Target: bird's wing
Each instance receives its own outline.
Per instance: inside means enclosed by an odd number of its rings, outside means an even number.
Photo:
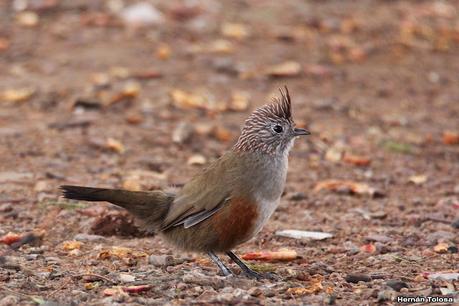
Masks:
[[[184,225],[185,229],[191,227],[205,220],[214,214],[226,204],[230,198],[235,185],[234,180],[236,177],[232,170],[231,158],[224,156],[213,163],[204,171],[196,176],[188,183],[183,188],[177,195],[170,207],[169,211],[164,220],[161,229],[165,230],[171,227]]]
[[[168,227],[183,225],[185,229],[186,228],[189,228],[205,220],[214,214],[222,208],[223,208],[226,203],[230,200],[230,197],[223,199],[223,201],[213,208],[209,210],[204,209],[199,212],[188,215],[174,223]]]

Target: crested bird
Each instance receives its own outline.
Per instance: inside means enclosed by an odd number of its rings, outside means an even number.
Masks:
[[[291,98],[286,86],[280,92],[280,96],[271,103],[256,109],[245,122],[239,138],[231,149],[195,176],[178,191],[155,190],[146,192],[64,185],[61,187],[64,197],[69,199],[89,201],[105,201],[124,208],[141,221],[145,229],[159,233],[165,240],[182,250],[206,253],[226,277],[233,272],[222,262],[217,253],[225,254],[242,269],[248,277],[262,278],[261,274],[249,268],[232,250],[237,246],[253,238],[262,228],[279,204],[286,180],[288,164],[288,155],[296,137],[311,134],[307,129],[296,128],[292,116]]]

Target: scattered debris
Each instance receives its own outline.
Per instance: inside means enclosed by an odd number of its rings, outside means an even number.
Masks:
[[[104,296],[110,296],[122,293],[131,294],[137,294],[148,291],[153,287],[150,285],[133,285],[135,286],[120,287],[116,287],[108,288],[103,291]]]
[[[407,283],[400,280],[393,279],[395,280],[390,280],[386,281],[386,285],[390,287],[394,290],[398,292],[403,288],[409,288],[408,284]]]
[[[62,248],[67,251],[71,251],[76,249],[80,249],[82,245],[82,242],[78,241],[64,241],[62,244]]]
[[[232,38],[240,40],[247,38],[250,34],[250,32],[247,26],[239,23],[224,23],[222,26],[221,31],[222,35],[229,38]]]
[[[194,154],[188,158],[187,163],[189,165],[202,165],[206,164],[207,160],[206,159],[203,155],[198,154]]]
[[[323,282],[323,276],[319,275],[315,275],[309,280],[306,287],[302,287],[290,288],[286,292],[293,295],[296,295],[317,294],[323,290],[322,280]]]
[[[120,12],[121,19],[128,25],[135,26],[144,26],[161,24],[164,19],[163,14],[150,3],[148,2],[139,2],[126,7]]]
[[[346,282],[351,283],[357,283],[361,281],[364,282],[370,282],[372,279],[370,275],[364,274],[348,274],[345,278]]]
[[[148,259],[149,264],[151,264],[158,267],[165,267],[169,266],[174,265],[175,261],[173,256],[169,255],[150,255]]]
[[[180,122],[174,130],[172,134],[172,141],[175,143],[182,144],[188,142],[191,138],[193,134],[193,126],[186,122]]]
[[[277,231],[275,234],[282,237],[285,237],[297,239],[305,239],[322,240],[333,237],[333,235],[329,233],[319,232],[304,231],[298,230],[280,230],[282,231]]]
[[[351,181],[340,180],[334,179],[330,179],[328,180],[322,181],[316,184],[314,191],[317,192],[323,190],[329,190],[334,191],[340,193],[347,193],[363,195],[369,195],[373,197],[379,197],[384,196],[382,192],[364,183],[360,183]]]
[[[412,176],[409,178],[409,182],[414,183],[412,184],[419,185],[424,184],[427,180],[427,175],[423,174],[421,175],[416,175]]]
[[[247,260],[273,261],[289,261],[297,259],[298,255],[296,251],[295,250],[285,249],[281,249],[278,251],[271,251],[253,252],[242,255],[242,259]]]
[[[445,131],[443,134],[443,143],[449,145],[454,145],[459,144],[459,133],[454,132],[450,131]]]
[[[2,96],[3,101],[18,103],[16,102],[23,102],[28,100],[34,95],[35,91],[34,89],[30,88],[20,88],[16,89],[10,89],[3,91]]]
[[[370,158],[364,156],[347,154],[348,153],[346,153],[343,158],[343,161],[349,164],[353,164],[352,165],[365,167],[370,165],[371,163],[371,162]]]
[[[20,240],[23,236],[15,233],[10,232],[5,235],[1,237],[0,238],[0,243],[4,243],[5,244],[10,245]]]
[[[134,250],[130,248],[113,246],[111,249],[105,249],[100,252],[97,256],[97,258],[103,260],[113,258],[119,258],[121,259],[129,257],[131,258],[146,257],[147,255],[146,253]]]
[[[113,138],[108,138],[106,144],[106,146],[108,149],[120,154],[124,153],[125,152],[125,148],[123,144],[120,141]]]
[[[288,62],[281,63],[268,68],[266,71],[266,75],[273,77],[291,77],[298,76],[301,72],[302,68],[300,64],[298,62],[292,61],[286,61]]]

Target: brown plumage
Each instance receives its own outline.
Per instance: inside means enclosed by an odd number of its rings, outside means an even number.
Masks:
[[[290,96],[286,87],[281,93],[281,97],[270,104],[259,108],[253,112],[245,122],[241,135],[231,150],[194,177],[178,192],[170,193],[164,191],[140,192],[72,186],[62,186],[65,198],[92,201],[107,201],[125,208],[142,221],[148,230],[157,231],[167,240],[179,248],[192,251],[207,252],[226,276],[230,271],[213,252],[225,252],[249,275],[259,277],[259,275],[243,264],[231,251],[236,246],[250,239],[259,232],[277,206],[285,184],[288,163],[287,156],[296,136],[309,134],[307,130],[295,128],[292,117]]]

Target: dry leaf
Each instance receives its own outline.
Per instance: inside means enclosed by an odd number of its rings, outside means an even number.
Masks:
[[[216,126],[213,131],[213,135],[217,140],[225,142],[232,140],[233,137],[231,131],[221,126]]]
[[[135,125],[142,123],[144,120],[144,118],[141,113],[133,112],[132,113],[128,113],[125,118],[126,122],[130,124]]]
[[[113,138],[108,138],[106,143],[106,147],[111,150],[117,153],[121,153],[120,154],[124,153],[125,149],[124,145],[119,141]]]
[[[102,293],[106,296],[111,296],[117,294],[125,295],[126,294],[134,294],[139,293],[150,290],[153,287],[150,285],[135,285],[131,286],[121,287],[118,286],[110,288],[105,289]]]
[[[234,52],[234,46],[232,42],[227,40],[222,39],[218,39],[218,40],[213,41],[206,46],[203,51],[210,52],[208,53],[213,53],[228,54]]]
[[[0,238],[0,243],[4,243],[5,244],[10,245],[20,240],[24,236],[15,233],[9,232],[7,234],[1,237]]]
[[[110,78],[108,74],[107,73],[103,73],[100,72],[96,73],[91,74],[90,79],[90,80],[94,85],[104,87],[102,86],[107,86],[110,82]]]
[[[39,20],[39,15],[38,17],[37,13],[30,11],[23,11],[25,12],[18,13],[16,16],[16,20],[19,25],[27,27],[34,27],[38,24]]]
[[[198,154],[194,154],[196,155],[192,155],[187,161],[187,164],[190,165],[202,165],[206,163],[206,158],[202,155]]]
[[[416,185],[420,185],[426,182],[427,180],[427,176],[425,175],[414,175],[409,178],[409,182],[414,183]]]
[[[22,102],[27,100],[30,99],[35,92],[35,90],[30,88],[21,88],[19,89],[9,89],[4,91],[2,95],[2,97],[5,101],[12,102]]]
[[[138,251],[136,251],[132,249],[124,247],[118,247],[114,246],[110,249],[107,249],[103,250],[98,254],[97,258],[102,260],[109,259],[114,257],[122,259],[127,257],[132,258],[146,257],[147,255],[146,253]]]
[[[135,98],[139,95],[141,87],[138,83],[132,82],[130,82],[125,85],[121,92],[118,93],[111,98],[108,104],[110,105],[124,100],[130,100]]]
[[[286,292],[293,295],[295,295],[317,294],[323,290],[322,280],[323,282],[323,276],[319,275],[314,275],[316,276],[313,276],[309,282],[308,281],[307,287],[303,287],[289,288]]]
[[[67,251],[75,250],[76,249],[80,249],[82,244],[82,242],[78,241],[64,241],[62,244],[63,249]]]
[[[454,132],[450,131],[445,131],[443,134],[443,143],[449,145],[454,145],[459,144],[459,133]]]
[[[438,244],[434,246],[434,251],[438,253],[447,253],[448,251],[449,245],[447,243],[441,242],[439,243]]]
[[[138,293],[150,290],[153,287],[150,285],[134,285],[132,286],[122,287],[122,290],[128,293]]]
[[[133,191],[139,191],[143,189],[147,189],[149,190],[154,189],[159,187],[157,182],[163,181],[167,179],[167,175],[168,174],[154,171],[142,170],[133,170],[125,174],[123,181],[123,188]]]
[[[253,252],[247,253],[243,255],[242,254],[242,259],[246,260],[250,260],[273,261],[288,261],[295,260],[298,256],[297,252],[294,250],[285,249],[281,249],[278,251],[271,251]]]
[[[236,23],[224,23],[221,29],[222,35],[226,37],[233,38],[241,40],[249,36],[250,34],[248,27],[242,24]]]
[[[326,161],[337,162],[341,161],[343,153],[342,150],[339,149],[334,147],[330,147],[326,152],[325,157]]]
[[[127,179],[122,183],[123,189],[125,189],[131,191],[141,191],[142,189],[142,187],[139,181],[140,180],[134,179]]]
[[[317,192],[323,190],[329,190],[337,192],[350,192],[356,194],[366,194],[372,196],[378,196],[382,194],[374,188],[364,183],[360,183],[351,181],[343,180],[330,179],[326,180],[320,182],[315,185],[314,191]]]
[[[130,72],[128,68],[120,66],[115,66],[110,68],[109,72],[112,77],[120,79],[125,79],[129,77],[130,77]],[[137,83],[128,83],[126,86],[128,87],[132,85]]]
[[[108,288],[104,289],[103,294],[103,295],[107,296],[120,295],[126,295],[127,297],[127,293],[124,292],[121,287],[111,287],[113,288]]]
[[[175,128],[172,134],[172,141],[175,143],[182,144],[187,142],[191,139],[194,130],[192,125],[186,122],[180,122]]]
[[[147,71],[143,71],[137,72],[132,74],[131,77],[140,80],[145,80],[154,79],[162,77],[162,73],[158,71],[154,70],[145,70]]]
[[[297,76],[300,74],[301,70],[301,66],[298,62],[292,61],[288,61],[283,63],[282,63],[271,67],[266,70],[266,74],[272,77],[290,77]]]
[[[316,65],[312,64],[310,65],[309,65],[304,68],[304,72],[308,75],[315,77],[319,77],[322,78],[331,76],[333,73],[333,72],[332,68],[326,66],[320,65]]]
[[[84,284],[85,291],[86,290],[91,290],[99,287],[99,283],[97,282],[88,282]]]
[[[370,243],[371,244],[366,244],[361,246],[360,249],[363,252],[372,254],[376,252],[376,248],[375,245]]]
[[[231,103],[230,101],[229,109],[233,111],[245,111],[248,109],[250,96],[247,92],[238,91],[233,93]]]
[[[210,103],[209,102],[207,98],[207,97],[193,93],[189,93],[182,90],[176,89],[175,89],[171,91],[171,95],[173,102],[174,106],[178,107],[179,108],[186,109],[193,108],[208,109]]]
[[[368,157],[362,156],[357,155],[345,154],[343,158],[343,160],[344,162],[358,166],[369,166],[371,162],[371,161]]]
[[[8,49],[10,45],[10,41],[6,38],[2,37],[0,37],[0,52],[3,51],[7,50]]]
[[[157,48],[156,53],[156,57],[161,60],[166,60],[170,58],[171,54],[171,49],[169,45],[165,44],[162,44]]]

